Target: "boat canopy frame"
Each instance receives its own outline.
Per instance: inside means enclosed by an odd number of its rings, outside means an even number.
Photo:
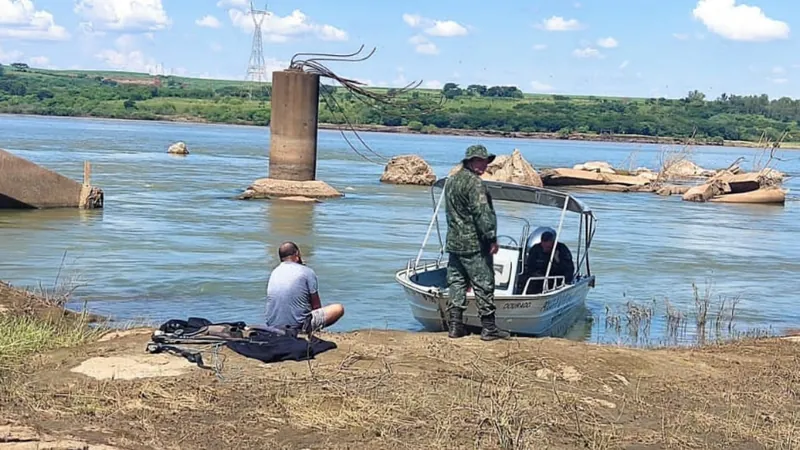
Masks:
[[[481,180],[489,193],[492,201],[533,204],[562,210],[555,238],[554,247],[558,244],[567,210],[580,216],[580,222],[578,233],[577,263],[575,269],[577,275],[585,263],[586,277],[592,276],[589,261],[589,251],[596,229],[597,219],[590,208],[580,200],[565,192],[546,188],[489,180]],[[434,212],[418,254],[413,263],[413,270],[417,271],[424,249],[435,225],[439,243],[439,255],[435,262],[438,268],[444,256],[445,247],[442,237],[438,217],[443,201],[446,187],[449,176],[437,180],[431,187],[431,197],[434,208]],[[528,235],[519,244],[521,248],[523,263],[520,267],[520,273],[524,272],[524,263],[527,256],[528,246]],[[545,280],[549,278],[551,266],[555,252],[552,251],[545,275]],[[434,192],[439,187],[442,191],[437,202]],[[407,269],[412,269],[412,264],[410,260]]]

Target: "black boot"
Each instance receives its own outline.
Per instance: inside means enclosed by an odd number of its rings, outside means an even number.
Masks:
[[[506,331],[500,330],[495,323],[495,314],[489,314],[491,315],[481,317],[482,329],[481,336],[481,340],[486,341],[491,341],[499,339],[509,339],[511,334]]]
[[[459,338],[464,336],[465,332],[463,322],[463,310],[453,307],[449,312],[449,328],[448,337],[453,338]]]

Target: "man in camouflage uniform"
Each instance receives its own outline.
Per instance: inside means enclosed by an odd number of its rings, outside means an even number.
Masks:
[[[495,279],[493,265],[493,255],[498,251],[497,238],[497,221],[490,196],[480,177],[495,158],[483,145],[473,145],[467,148],[465,157],[462,161],[462,168],[447,181],[445,191],[447,226],[446,250],[449,254],[447,277],[449,292],[448,306],[449,318],[449,337],[456,338],[464,336],[463,313],[466,308],[466,292],[468,285],[472,285],[482,325],[481,340],[509,339],[509,333],[498,329],[495,323],[495,310],[494,299]]]

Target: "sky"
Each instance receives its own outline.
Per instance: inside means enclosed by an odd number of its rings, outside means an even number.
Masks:
[[[328,64],[337,74],[373,85],[399,87],[421,79],[423,87],[438,88],[445,83],[518,86],[523,92],[591,95],[680,98],[696,88],[712,99],[723,93],[800,98],[800,42],[795,32],[800,23],[800,2],[785,0],[496,0],[490,3],[465,0],[407,0],[400,2],[353,0],[335,2],[316,0],[256,0],[255,7],[269,11],[263,21],[263,51],[268,73],[286,68],[293,55],[298,52],[353,53],[362,45],[377,52],[365,62]],[[250,0],[0,0],[0,63],[24,62],[42,68],[120,70],[237,80],[245,80],[253,41],[253,17],[248,15]]]

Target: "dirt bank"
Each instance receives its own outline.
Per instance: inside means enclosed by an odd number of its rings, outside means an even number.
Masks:
[[[69,440],[129,449],[160,448],[416,448],[788,448],[798,445],[800,344],[778,339],[741,342],[730,345],[678,350],[635,350],[552,339],[520,339],[486,344],[473,336],[454,341],[441,334],[369,331],[322,335],[339,346],[310,362],[289,362],[266,365],[225,350],[219,354],[224,361],[220,379],[211,371],[187,364],[178,356],[144,355],[149,329],[97,339],[79,347],[56,350],[37,356],[5,376],[0,391],[1,416],[14,421],[9,427],[28,432],[28,439]],[[120,379],[108,378],[111,362],[127,374]],[[203,358],[210,365],[215,358],[208,352]],[[132,378],[135,371],[148,378]]]

